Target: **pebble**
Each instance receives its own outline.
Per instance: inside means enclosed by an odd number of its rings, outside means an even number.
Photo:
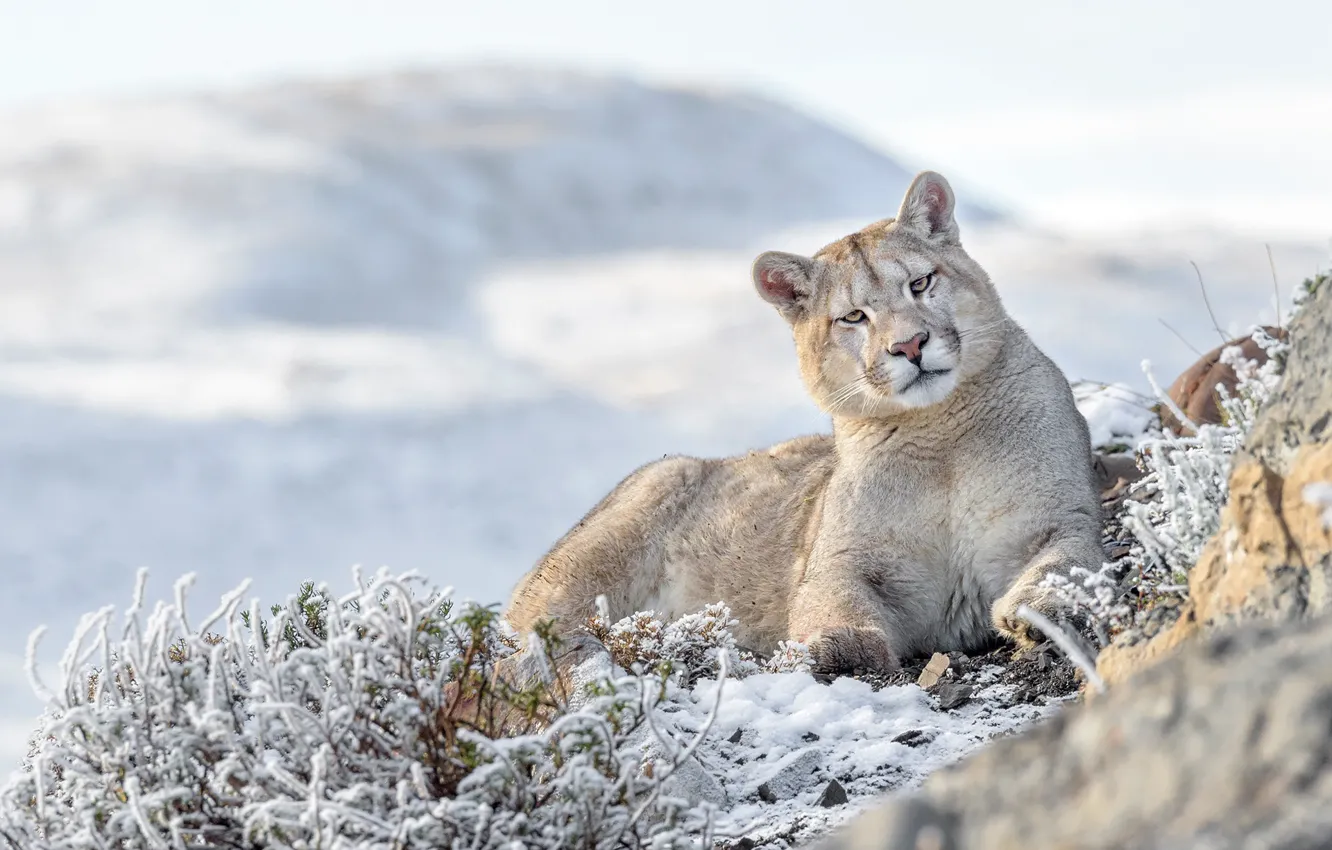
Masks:
[[[973,690],[970,685],[962,683],[945,683],[938,688],[938,694],[941,710],[950,711],[966,703],[971,697]]]
[[[829,808],[846,804],[848,801],[848,796],[844,788],[836,779],[832,779],[825,789],[819,803],[820,807]]]

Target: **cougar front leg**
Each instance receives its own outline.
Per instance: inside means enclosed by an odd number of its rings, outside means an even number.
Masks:
[[[1088,534],[1084,529],[1061,535],[1045,535],[1048,539],[1038,541],[1035,553],[1008,589],[992,606],[992,621],[998,631],[1021,646],[1029,647],[1044,639],[1038,629],[1018,614],[1018,609],[1025,605],[1056,623],[1070,621],[1073,613],[1069,601],[1057,591],[1046,584],[1047,577],[1053,574],[1067,576],[1074,567],[1096,571],[1105,559],[1099,543],[1099,533]]]
[[[900,668],[899,656],[879,605],[875,604],[868,589],[859,582],[828,575],[802,583],[792,602],[790,625],[792,639],[807,644],[815,662],[815,672],[825,674],[890,673]]]

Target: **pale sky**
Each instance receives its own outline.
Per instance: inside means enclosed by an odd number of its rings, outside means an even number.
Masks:
[[[629,73],[646,79],[751,88],[791,103],[902,157],[908,166],[939,169],[955,182],[1038,222],[1069,230],[1134,229],[1160,222],[1224,225],[1266,238],[1332,235],[1332,3],[1309,0],[1078,3],[965,0],[938,3],[675,0],[664,4],[598,0],[463,2],[400,0],[228,0],[224,4],[177,0],[0,0],[0,107],[57,99],[241,86],[296,75],[332,75],[481,59],[545,62]]]

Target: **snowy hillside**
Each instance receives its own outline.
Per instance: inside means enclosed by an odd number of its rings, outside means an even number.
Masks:
[[[0,257],[8,281],[22,291],[92,300],[105,318],[133,315],[145,300],[215,318],[264,318],[301,323],[449,327],[467,325],[467,297],[477,276],[497,261],[562,258],[635,249],[733,248],[781,227],[839,217],[879,218],[910,176],[901,166],[854,140],[781,106],[745,95],[650,88],[634,82],[546,70],[476,69],[281,86],[235,94],[43,108],[11,116],[0,149]],[[974,203],[966,211],[973,220],[994,216]]]
[[[23,638],[42,621],[63,635],[78,613],[120,598],[140,565],[153,568],[155,596],[181,571],[197,570],[202,601],[252,575],[265,598],[281,597],[304,578],[342,575],[351,562],[419,570],[468,597],[497,602],[538,555],[626,471],[663,453],[730,453],[824,426],[797,383],[789,338],[779,318],[751,292],[748,264],[764,248],[810,251],[866,221],[893,214],[913,170],[789,109],[744,95],[671,90],[569,72],[473,70],[294,84],[240,93],[42,107],[6,116],[0,142],[0,490],[0,558],[9,581],[0,602],[1,756],[18,748],[33,707],[20,673]],[[1027,230],[974,200],[964,208],[963,236],[1018,316],[1074,378],[1136,382],[1140,360],[1151,356],[1167,379],[1195,356],[1156,322],[1163,317],[1201,347],[1214,345],[1187,259],[1202,266],[1222,322],[1243,326],[1272,300],[1263,245],[1222,234],[1156,234],[1087,244]],[[1324,259],[1322,246],[1274,245],[1278,267],[1295,280]]]

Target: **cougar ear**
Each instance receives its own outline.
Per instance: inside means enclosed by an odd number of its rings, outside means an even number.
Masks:
[[[935,172],[925,171],[916,176],[906,193],[897,217],[898,225],[912,230],[924,238],[939,242],[956,243],[959,235],[954,216],[955,198],[950,186],[943,176]]]
[[[799,255],[774,251],[769,251],[760,255],[753,264],[753,280],[758,293],[764,300],[773,305],[790,321],[798,316],[812,292],[813,260]]]

